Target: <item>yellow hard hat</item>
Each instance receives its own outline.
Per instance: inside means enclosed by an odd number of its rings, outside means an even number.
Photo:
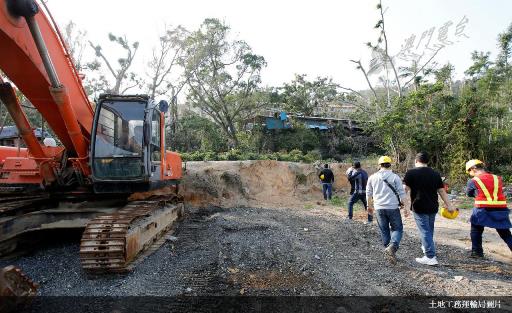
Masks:
[[[388,156],[381,156],[378,161],[379,166],[381,164],[388,163],[392,163],[392,159]]]
[[[321,174],[320,176],[320,180],[321,178],[322,180],[325,178],[324,174]]]
[[[452,212],[451,212],[446,208],[442,207],[440,210],[441,215],[446,218],[449,219],[454,219],[458,216],[459,212],[459,210],[457,209]]]
[[[466,162],[465,169],[466,169],[466,173],[469,173],[469,170],[476,165],[481,164],[483,164],[483,162],[477,159],[473,159]]]

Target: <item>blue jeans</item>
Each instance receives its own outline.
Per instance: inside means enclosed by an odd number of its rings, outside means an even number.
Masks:
[[[325,200],[329,199],[330,201],[332,194],[332,184],[330,183],[322,183],[323,195]]]
[[[353,216],[353,207],[356,202],[360,200],[362,201],[364,206],[365,210],[367,210],[367,207],[366,194],[363,194],[353,193],[350,198],[348,204],[348,216],[351,220]],[[373,218],[373,216],[369,214],[368,215],[368,222],[372,222]]]
[[[403,226],[399,208],[396,209],[383,209],[375,210],[378,225],[380,229],[382,241],[385,247],[391,244],[398,250],[403,233]]]
[[[425,214],[413,212],[414,218],[421,237],[421,242],[425,250],[425,255],[429,258],[436,257],[435,244],[433,239],[434,233],[434,225],[435,221],[436,213]]]

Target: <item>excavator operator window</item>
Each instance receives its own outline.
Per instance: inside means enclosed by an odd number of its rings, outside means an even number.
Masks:
[[[160,113],[154,109],[152,117],[151,136],[151,161],[157,162],[161,161],[161,157],[160,130]]]
[[[145,103],[141,102],[117,101],[105,101],[101,105],[96,127],[94,151],[94,162],[93,167],[94,175],[99,178],[119,178],[140,177],[143,173],[143,131]]]

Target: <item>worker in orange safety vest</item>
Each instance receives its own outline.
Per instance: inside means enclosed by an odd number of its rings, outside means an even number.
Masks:
[[[487,172],[484,168],[484,163],[476,159],[466,162],[466,171],[472,178],[468,181],[467,188],[467,196],[475,198],[474,206],[470,220],[471,224],[471,236],[472,246],[471,257],[479,258],[483,257],[482,236],[485,226],[496,229],[501,238],[506,242],[512,252],[512,235],[510,229],[512,226],[509,216],[510,211],[507,206],[506,198],[503,192],[503,185],[502,178]]]

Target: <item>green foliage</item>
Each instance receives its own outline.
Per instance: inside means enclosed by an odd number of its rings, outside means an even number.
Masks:
[[[284,105],[284,107],[288,112],[292,112],[302,114],[309,116],[313,115],[315,109],[320,110],[325,106],[334,101],[344,99],[344,94],[337,91],[338,85],[333,82],[332,79],[325,77],[319,77],[315,80],[309,81],[306,74],[298,75],[296,74],[294,80],[290,83],[285,83],[280,94],[280,99]]]
[[[342,206],[343,204],[342,198],[341,200],[338,196],[333,196],[330,201],[333,206]]]
[[[258,90],[261,69],[266,66],[265,59],[261,56],[254,54],[250,46],[242,40],[231,40],[229,36],[230,27],[217,19],[205,19],[199,29],[189,35],[184,44],[185,56],[181,62],[187,73],[187,82],[189,89],[188,100],[192,105],[211,118],[220,128],[229,139],[232,146],[238,147],[238,124],[251,116],[254,112],[267,104],[268,93]]]
[[[512,25],[505,34],[500,35],[500,45],[502,49],[495,63],[489,60],[490,53],[474,52],[472,56],[474,63],[465,73],[471,78],[464,84],[457,82],[458,87],[454,88],[451,78],[452,66],[448,65],[435,72],[436,82],[420,84],[401,98],[396,98],[391,107],[377,110],[375,123],[366,125],[371,133],[377,134],[383,149],[394,156],[395,160],[412,162],[411,158],[417,151],[428,151],[432,157],[432,165],[439,169],[455,183],[463,183],[467,178],[464,169],[464,163],[468,160],[474,158],[482,159],[490,169],[505,174],[505,178],[509,179],[508,168],[503,165],[512,163],[512,127],[511,123],[512,71],[508,59],[510,55],[510,47],[509,32],[512,39]]]
[[[199,150],[208,152],[215,151],[223,151],[227,150],[227,139],[218,126],[209,119],[200,116],[192,112],[187,112],[178,120],[177,131],[173,138],[168,137],[168,145],[172,143],[173,148],[179,151],[187,152]],[[212,159],[216,157],[209,154],[207,157]]]
[[[311,152],[304,154],[298,150],[294,150],[289,152],[284,151],[271,153],[261,153],[263,154],[247,151],[243,151],[236,149],[232,149],[226,152],[217,153],[212,151],[205,151],[183,152],[180,153],[183,161],[226,161],[249,160],[272,160],[290,162],[297,162],[312,163],[321,159],[321,155],[316,152]]]

